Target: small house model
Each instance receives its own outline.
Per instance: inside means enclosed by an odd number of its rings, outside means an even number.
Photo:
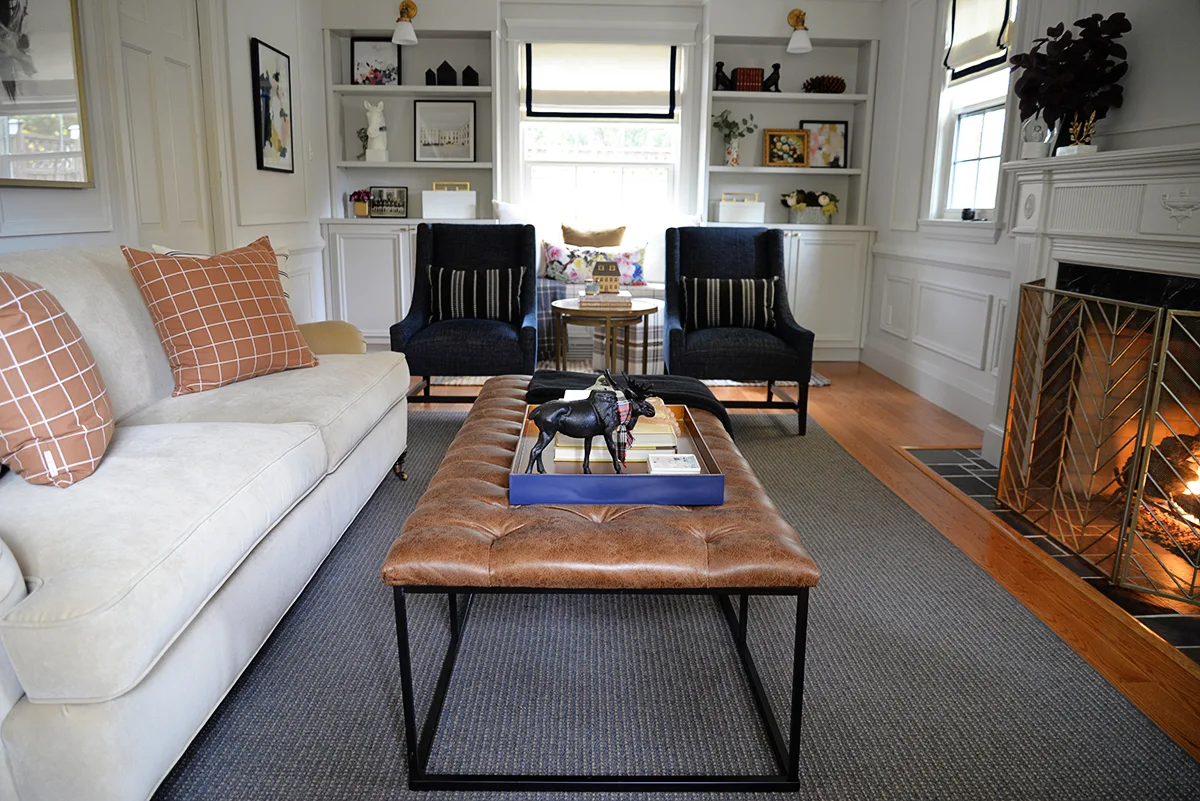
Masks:
[[[601,294],[618,294],[620,290],[620,280],[621,274],[617,262],[611,261],[600,261],[595,263],[593,270],[593,280],[599,284]]]

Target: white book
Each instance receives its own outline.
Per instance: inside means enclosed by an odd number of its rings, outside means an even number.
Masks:
[[[578,448],[564,447],[559,446],[555,448],[553,460],[557,462],[567,462],[582,463],[584,459],[584,451],[582,447]],[[626,464],[645,463],[651,456],[653,451],[628,449],[626,453]],[[606,446],[602,445],[598,448],[593,448],[591,452],[591,460],[593,464],[600,463],[611,463],[611,457]]]
[[[648,457],[649,472],[652,474],[665,475],[701,474],[701,467],[695,454],[670,454],[650,453]]]

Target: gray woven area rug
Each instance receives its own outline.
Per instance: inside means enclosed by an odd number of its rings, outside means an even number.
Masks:
[[[808,437],[798,439],[788,416],[734,416],[737,441],[770,493],[799,532],[825,575],[812,595],[800,789],[795,795],[742,795],[738,798],[867,799],[1194,799],[1200,797],[1200,767],[1047,628],[810,421]],[[714,602],[702,597],[506,596],[479,597],[470,621],[430,767],[439,770],[529,772],[715,772],[771,769],[768,752],[728,634]],[[378,582],[381,560],[463,420],[462,413],[417,412],[410,415],[409,482],[385,481],[281,625],[160,789],[157,799],[308,800],[519,798],[566,799],[583,795],[413,793],[406,788],[391,594]],[[782,709],[789,675],[790,609],[783,600],[754,601],[750,624],[756,658],[778,709]],[[422,597],[410,602],[419,697],[427,701],[445,641],[445,598]],[[595,798],[715,798],[719,796],[595,794]]]

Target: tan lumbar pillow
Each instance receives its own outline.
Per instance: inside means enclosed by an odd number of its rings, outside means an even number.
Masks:
[[[102,377],[78,327],[51,293],[37,284],[8,273],[0,272],[0,462],[33,484],[67,487],[93,473],[111,441],[114,425],[113,412]]]
[[[626,226],[606,229],[580,229],[564,224],[561,226],[565,244],[589,247],[610,247],[622,245]]]
[[[153,321],[175,377],[175,395],[204,391],[250,378],[291,369],[316,366],[318,362],[299,331],[280,282],[277,257],[266,236],[247,246],[209,258],[158,254],[126,247],[122,248]]]

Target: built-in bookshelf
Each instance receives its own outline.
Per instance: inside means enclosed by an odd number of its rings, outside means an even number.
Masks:
[[[833,192],[842,200],[833,226],[864,226],[878,52],[877,41],[813,39],[813,52],[797,55],[786,53],[787,38],[716,37],[711,49],[710,79],[719,61],[729,75],[738,67],[761,67],[768,76],[774,63],[780,63],[780,92],[709,91],[709,116],[728,108],[738,120],[752,113],[759,130],[740,141],[739,166],[724,166],[724,140],[711,126],[706,176],[709,221],[717,220],[717,204],[724,192],[755,193],[766,205],[766,224],[779,225],[787,223],[787,210],[780,202],[782,195],[794,189]],[[848,166],[843,168],[762,167],[762,129],[796,129],[805,121],[845,121],[848,125]],[[820,75],[836,75],[844,78],[848,86],[843,94],[807,94],[801,90],[806,79]]]
[[[422,218],[422,191],[431,189],[433,182],[469,182],[477,197],[477,214],[484,218],[490,217],[495,193],[496,115],[493,95],[494,53],[491,33],[420,30],[420,44],[400,48],[400,84],[386,87],[351,84],[351,42],[353,38],[390,37],[392,31],[326,30],[325,55],[332,219],[349,220],[347,197],[352,191],[373,186],[398,186],[407,187],[409,221]],[[475,102],[475,162],[416,162],[414,104],[418,100],[457,100]],[[362,147],[356,131],[367,124],[364,102],[383,103],[388,129],[388,162],[368,162],[360,158]],[[459,73],[469,65],[479,74],[479,86],[430,86],[425,84],[425,71],[434,70],[445,60]]]

